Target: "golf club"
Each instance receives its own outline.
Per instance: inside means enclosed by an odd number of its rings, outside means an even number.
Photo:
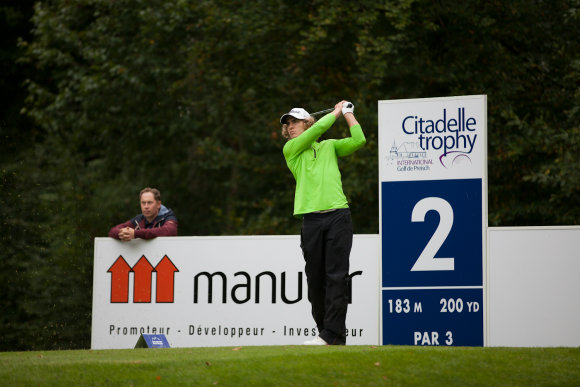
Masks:
[[[321,114],[328,113],[334,110],[334,108],[329,108],[331,109],[327,109],[313,113],[310,113],[311,116],[315,116]]]
[[[331,108],[327,109],[313,113],[310,113],[311,116],[316,116],[316,115],[328,113],[334,110],[334,108]],[[352,103],[348,103],[347,107],[351,107],[352,105]]]

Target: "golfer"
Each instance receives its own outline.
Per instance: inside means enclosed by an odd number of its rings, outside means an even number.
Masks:
[[[346,100],[335,104],[334,110],[317,121],[303,108],[295,108],[281,117],[282,135],[288,140],[282,150],[288,166],[296,181],[294,208],[294,215],[303,219],[301,234],[301,246],[306,264],[305,269],[308,286],[308,298],[312,307],[312,314],[320,335],[311,341],[305,341],[305,345],[346,345],[347,284],[349,271],[349,259],[353,235],[351,216],[347,200],[342,188],[341,176],[336,158],[349,155],[364,145],[366,140],[361,127],[353,114],[354,105]],[[342,113],[349,127],[351,136],[343,139],[333,139],[317,142],[318,138],[331,127]]]

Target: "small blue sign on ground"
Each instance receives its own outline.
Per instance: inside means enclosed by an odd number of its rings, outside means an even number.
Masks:
[[[168,341],[164,334],[142,334],[136,343],[135,348],[170,348]]]

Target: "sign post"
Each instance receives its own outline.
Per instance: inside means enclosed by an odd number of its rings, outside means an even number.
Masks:
[[[481,346],[485,345],[484,324],[484,301],[486,231],[487,223],[486,136],[487,128],[486,95],[475,96],[379,101],[379,150],[380,228],[382,276],[381,286],[382,344],[470,346]]]

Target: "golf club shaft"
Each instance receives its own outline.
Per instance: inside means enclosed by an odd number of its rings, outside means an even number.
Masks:
[[[334,110],[334,108],[331,108],[327,109],[313,113],[310,113],[311,116],[313,116],[321,114],[328,113]]]
[[[309,114],[312,116],[318,115],[321,114],[328,113],[334,110],[334,108],[331,108],[327,109],[313,113]],[[349,108],[352,107],[352,103],[348,102],[347,101],[347,105]]]

